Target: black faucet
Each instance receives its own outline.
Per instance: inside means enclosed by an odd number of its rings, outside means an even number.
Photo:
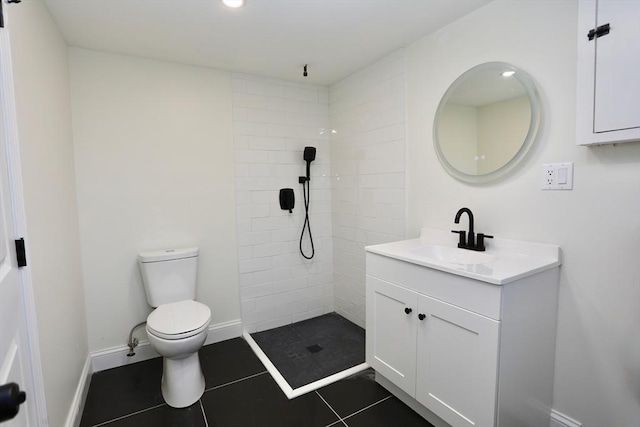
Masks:
[[[477,251],[485,251],[484,240],[486,238],[493,238],[493,236],[486,235],[482,233],[478,233],[477,240],[474,231],[474,219],[473,214],[469,208],[463,207],[456,214],[454,222],[458,224],[463,213],[467,213],[469,218],[469,229],[468,234],[463,230],[452,230],[453,233],[459,234],[459,239],[458,248],[467,249]]]

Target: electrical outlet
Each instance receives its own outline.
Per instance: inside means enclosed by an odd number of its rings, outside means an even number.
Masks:
[[[542,165],[544,166],[543,173],[543,185],[548,186],[553,186],[555,183],[556,170],[549,164],[545,164],[547,165]]]
[[[572,190],[573,186],[573,162],[563,162],[565,163],[545,164],[542,165],[542,190]]]

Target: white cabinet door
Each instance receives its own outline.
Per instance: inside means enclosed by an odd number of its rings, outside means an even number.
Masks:
[[[417,371],[416,400],[430,409],[453,427],[465,426],[486,427],[494,427],[496,410],[499,333],[500,322],[432,298],[420,295],[418,305],[418,313],[422,319],[418,324]]]
[[[596,26],[609,24],[611,28],[611,33],[605,36],[593,39],[596,52],[595,71],[595,97],[594,126],[595,132],[606,132],[640,127],[640,31],[638,27],[640,20],[640,1],[625,1],[599,0]]]
[[[366,358],[368,364],[411,396],[415,396],[416,372],[416,335],[417,293],[367,275],[367,323]]]
[[[580,0],[579,10],[577,82],[577,143],[581,145],[620,142],[640,139],[640,32],[637,27],[640,20],[640,2],[636,0]],[[609,32],[603,29],[609,24]],[[591,30],[596,33],[589,37]]]

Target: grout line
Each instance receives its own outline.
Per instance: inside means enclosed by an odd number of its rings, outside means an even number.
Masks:
[[[342,420],[338,420],[324,427],[332,427],[340,425],[348,427],[348,425]]]
[[[209,427],[208,421],[203,406],[201,399],[198,400],[203,416],[205,423],[205,427]]]
[[[122,419],[152,410],[165,405],[167,403],[163,403],[134,412],[118,417],[104,421],[100,423],[92,425],[92,427],[101,427]],[[236,383],[269,373],[269,372],[265,370],[259,373],[255,374],[236,380],[207,389],[203,392],[205,392],[217,389]],[[208,427],[208,423],[201,400],[199,398],[200,405],[205,421],[206,427]]]
[[[255,374],[236,380],[223,384],[206,389],[205,390],[204,392],[206,392],[214,390],[230,385],[243,381],[259,376],[269,373],[265,369],[265,371]]]
[[[130,413],[126,415],[115,418],[94,425],[91,427],[98,427],[110,424],[110,423],[124,419],[129,417],[149,411],[160,407],[165,405],[165,403],[157,405],[147,408],[131,413]]]
[[[329,408],[338,418],[338,421],[336,421],[330,424],[328,427],[336,424],[341,422],[346,426],[342,418],[332,407],[320,394],[317,389],[315,392],[320,398]]]
[[[345,420],[356,415],[381,403],[387,400],[393,396],[394,395],[390,395],[372,404],[368,405],[368,406],[357,411],[343,418],[343,420]]]

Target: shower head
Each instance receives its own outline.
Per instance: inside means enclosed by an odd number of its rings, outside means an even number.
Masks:
[[[310,179],[310,163],[315,160],[316,154],[316,148],[314,147],[305,147],[303,157],[306,162],[306,180],[309,181]]]
[[[316,154],[316,148],[314,147],[305,147],[303,157],[305,161],[310,162],[315,160]]]

